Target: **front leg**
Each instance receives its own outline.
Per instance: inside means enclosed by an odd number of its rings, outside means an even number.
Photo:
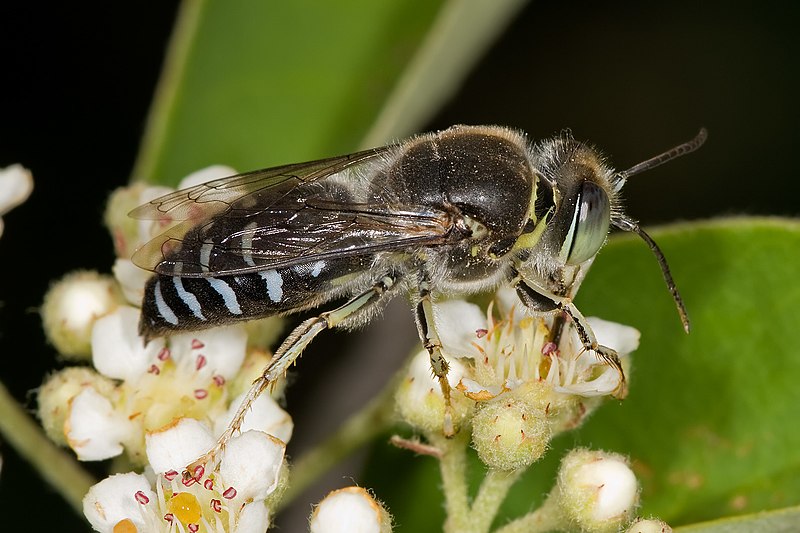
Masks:
[[[585,318],[570,299],[558,297],[541,288],[532,286],[525,280],[518,278],[514,285],[518,296],[524,305],[534,311],[541,313],[551,313],[559,310],[570,319],[573,324],[584,349],[593,351],[599,359],[616,370],[620,376],[620,385],[613,394],[617,398],[624,398],[627,394],[627,384],[623,368],[617,352],[611,348],[599,344],[595,335]]]

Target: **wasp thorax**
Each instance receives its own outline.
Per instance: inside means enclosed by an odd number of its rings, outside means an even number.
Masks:
[[[505,128],[483,126],[479,127],[456,126],[439,133],[420,137],[403,152],[390,170],[388,179],[399,184],[394,186],[412,203],[453,209],[486,227],[488,238],[496,240],[518,236],[527,220],[534,177],[524,139],[521,135]]]

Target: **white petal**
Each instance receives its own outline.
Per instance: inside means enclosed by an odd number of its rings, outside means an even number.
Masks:
[[[70,446],[77,454],[79,459],[85,461],[102,460],[119,455],[123,450],[122,442],[131,430],[126,418],[121,416],[116,413],[110,401],[91,387],[87,387],[74,397],[70,405],[70,411],[65,426],[65,435]]]
[[[476,357],[479,353],[472,343],[484,344],[476,332],[487,328],[486,315],[478,306],[462,300],[452,300],[439,303],[435,306],[435,323],[446,354],[455,357]]]
[[[415,402],[419,401],[424,402],[425,397],[430,393],[441,395],[441,388],[438,380],[433,373],[431,367],[429,353],[425,350],[420,350],[413,358],[410,364],[408,374],[411,379],[411,392],[410,401]],[[466,369],[463,364],[456,360],[448,359],[449,368],[448,375],[448,383],[455,389],[466,373]]]
[[[32,192],[33,186],[33,177],[29,170],[18,164],[15,164],[10,166],[0,169],[0,216],[8,212],[8,211],[24,202]]]
[[[147,433],[145,438],[146,450],[148,461],[156,473],[162,473],[173,470],[180,472],[188,465],[212,448],[215,442],[213,436],[207,426],[200,421],[190,418],[181,418],[166,427]]]
[[[237,171],[228,166],[222,165],[212,165],[194,172],[182,179],[178,187],[180,189],[187,188],[219,178],[230,176],[237,174]]]
[[[219,468],[219,472],[227,488],[232,486],[237,490],[237,498],[245,499],[262,500],[272,492],[277,486],[285,452],[285,446],[283,442],[263,432],[251,430],[237,436],[230,441],[224,450]]]
[[[269,521],[269,511],[262,501],[258,500],[247,504],[240,511],[237,522],[232,533],[261,533],[266,532],[270,524]]]
[[[495,300],[497,303],[500,316],[506,317],[511,314],[512,309],[514,309],[514,316],[519,317],[525,315],[525,307],[520,300],[515,289],[509,286],[502,286],[496,291]]]
[[[600,344],[614,349],[620,354],[629,354],[637,349],[639,345],[640,336],[640,332],[634,328],[629,326],[605,320],[595,317],[588,317],[587,321],[594,332]]]
[[[152,523],[147,515],[155,511],[156,494],[152,491],[146,478],[142,475],[134,473],[124,473],[110,476],[91,487],[83,499],[83,513],[95,531],[111,533],[117,523],[124,519],[130,519],[139,531],[148,531]],[[137,492],[143,502],[143,495],[150,503],[145,505],[136,499]]]
[[[349,487],[332,492],[323,499],[316,508],[310,520],[310,533],[380,533],[382,523],[381,508],[365,489],[358,487]]]
[[[293,430],[293,422],[291,416],[283,409],[267,394],[261,394],[253,403],[241,427],[241,433],[253,429],[267,433],[279,439],[285,443],[289,443]],[[215,434],[221,434],[233,418],[241,403],[247,394],[243,393],[232,402],[226,416],[217,420],[215,427]]]
[[[621,377],[619,372],[610,366],[605,369],[601,375],[594,379],[586,382],[570,384],[563,386],[555,386],[554,389],[558,392],[570,394],[575,394],[585,397],[603,396],[610,395],[618,389],[621,383]]]
[[[144,286],[146,282],[152,275],[152,273],[137,266],[130,260],[117,258],[112,268],[114,275],[121,287],[124,295],[127,301],[135,306],[140,306],[144,295]]]
[[[243,325],[234,325],[209,329],[201,332],[187,333],[172,336],[170,343],[171,355],[176,362],[189,357],[191,362],[195,361],[198,355],[204,355],[207,361],[202,371],[212,374],[217,374],[231,380],[239,371],[246,355],[247,335]]]
[[[112,313],[98,320],[93,327],[92,336],[92,350],[93,364],[98,371],[107,376],[118,379],[129,380],[137,378],[146,372],[163,346],[163,340],[155,339],[145,345],[145,341],[138,333],[139,311],[133,307],[123,306]]]

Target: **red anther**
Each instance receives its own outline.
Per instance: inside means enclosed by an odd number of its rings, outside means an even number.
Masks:
[[[150,500],[149,499],[142,491],[137,491],[135,494],[135,498],[137,502],[143,505],[148,504]]]
[[[208,391],[205,389],[195,389],[194,393],[194,397],[199,400],[205,399],[208,395]]]
[[[480,338],[482,338],[488,334],[488,330],[484,328],[480,328],[482,329],[477,329],[475,332],[477,337]]]
[[[157,356],[158,360],[165,361],[169,359],[171,354],[169,348],[165,347],[164,346],[159,352]]]
[[[197,524],[189,524],[188,523],[187,528],[190,532],[195,533],[198,531],[199,531],[199,525]]]
[[[178,475],[178,472],[174,470],[170,470],[166,472],[163,475],[166,480],[171,481]]]
[[[163,516],[164,520],[170,523],[171,523],[174,521],[174,517],[175,518],[173,513],[168,513]]]
[[[234,487],[230,487],[224,491],[222,495],[224,498],[229,499],[236,497],[237,492],[235,488]]]
[[[213,383],[219,387],[222,387],[225,383],[226,381],[224,377],[220,375],[215,375],[212,377]]]
[[[210,503],[210,507],[213,511],[218,513],[221,512],[222,508],[221,501],[218,499],[211,499]]]
[[[555,343],[551,342],[546,342],[548,343],[545,343],[541,350],[543,355],[549,355],[554,353],[557,352],[557,346]]]
[[[207,490],[213,490],[213,481],[211,478],[207,478],[204,482],[204,488]]]
[[[148,369],[148,371],[147,372],[155,375],[159,375],[160,373],[160,369],[156,364],[152,364]]]
[[[202,349],[205,345],[201,341],[197,339],[193,339],[191,343],[191,348],[194,349]]]
[[[196,361],[196,370],[200,370],[201,369],[205,366],[207,362],[207,358],[203,355],[201,354],[197,356]]]

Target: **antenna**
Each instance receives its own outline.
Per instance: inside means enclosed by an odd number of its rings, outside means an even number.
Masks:
[[[696,136],[691,140],[675,147],[665,152],[637,164],[624,171],[618,172],[615,177],[620,181],[619,189],[629,177],[654,168],[674,159],[692,152],[696,150],[702,146],[706,140],[708,133],[706,128],[701,128]]]
[[[687,312],[682,299],[672,276],[664,254],[653,239],[642,229],[636,221],[620,213],[612,217],[611,222],[616,228],[637,234],[648,246],[654,254],[662,271],[662,275],[672,296],[685,331],[689,334],[690,324]],[[667,151],[637,164],[626,170],[615,174],[616,181],[615,190],[620,190],[628,178],[632,176],[661,165],[676,158],[694,151],[703,145],[707,138],[708,132],[702,127],[694,138]]]
[[[663,253],[654,240],[639,226],[637,222],[625,216],[620,216],[612,219],[612,224],[619,229],[635,233],[646,242],[649,247],[654,254],[658,262],[669,291],[674,301],[684,329],[687,334],[690,332],[690,323],[686,309],[681,296],[673,279],[666,259]]]

